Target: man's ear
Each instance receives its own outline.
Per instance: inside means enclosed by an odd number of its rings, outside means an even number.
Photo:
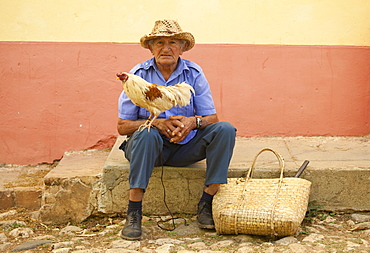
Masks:
[[[184,51],[185,50],[183,49],[188,47],[188,42],[186,42],[182,47],[181,45],[180,49],[179,55],[182,55]]]
[[[154,55],[152,49],[151,45],[149,44],[148,43],[148,48],[152,54],[153,55]]]

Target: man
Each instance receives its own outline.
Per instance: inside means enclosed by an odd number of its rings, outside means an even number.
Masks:
[[[133,104],[123,91],[119,100],[119,116],[117,129],[120,135],[126,135],[130,138],[121,147],[130,163],[130,171],[129,180],[130,184],[129,199],[126,222],[121,233],[122,238],[134,240],[141,239],[142,200],[154,166],[166,165],[173,166],[185,166],[207,158],[207,166],[204,192],[198,205],[197,220],[200,228],[214,229],[212,214],[212,202],[213,196],[222,184],[227,183],[228,166],[232,155],[235,142],[236,129],[229,122],[219,122],[214,105],[209,85],[200,67],[193,62],[180,58],[183,52],[190,50],[196,44],[193,35],[188,32],[183,32],[178,23],[172,20],[158,20],[155,24],[151,34],[143,36],[140,41],[141,46],[150,50],[154,57],[135,66],[130,72],[143,78],[148,82],[166,86],[184,82],[192,86],[195,92],[188,106],[182,107],[175,107],[162,113],[156,120],[152,122],[153,128],[149,131],[136,131],[150,115],[148,111]]]

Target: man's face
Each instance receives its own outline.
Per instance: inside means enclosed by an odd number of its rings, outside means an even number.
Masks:
[[[158,65],[162,65],[163,67],[167,67],[176,66],[180,55],[183,53],[182,48],[180,42],[180,40],[171,38],[161,37],[163,38],[154,39],[153,44],[154,45],[149,47]]]

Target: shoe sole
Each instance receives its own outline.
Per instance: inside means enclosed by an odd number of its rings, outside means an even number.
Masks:
[[[123,239],[130,240],[140,240],[141,238],[141,236],[135,237],[128,237],[121,234],[120,233],[120,237]]]
[[[199,228],[206,229],[215,229],[215,225],[211,225],[201,224],[198,222],[197,223]]]

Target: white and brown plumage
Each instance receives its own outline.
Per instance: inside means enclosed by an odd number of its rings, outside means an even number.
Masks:
[[[143,129],[148,128],[149,132],[152,123],[159,115],[161,113],[172,108],[172,107],[177,106],[183,107],[189,104],[192,94],[195,93],[194,88],[185,82],[178,84],[172,85],[168,87],[150,83],[138,76],[124,72],[117,74],[117,79],[122,81],[124,91],[133,104],[144,108],[150,112],[149,119],[144,124],[138,127]]]

